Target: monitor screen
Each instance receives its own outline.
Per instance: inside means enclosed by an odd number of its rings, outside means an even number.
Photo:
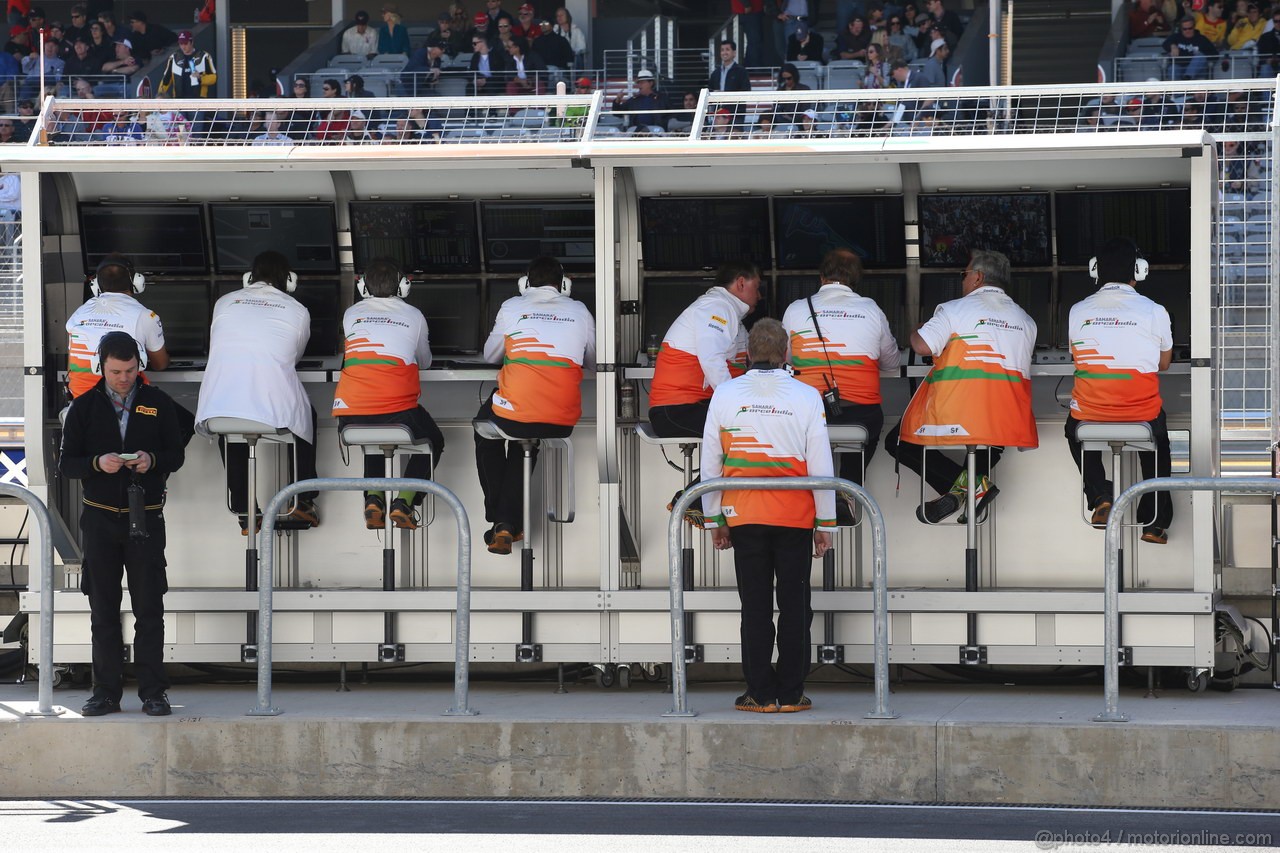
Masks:
[[[906,327],[905,301],[906,285],[905,275],[866,275],[855,289],[858,294],[873,299],[885,314],[895,341],[900,345],[905,345],[910,337]],[[817,293],[819,282],[816,276],[792,276],[779,277],[775,315],[781,319],[788,307],[794,302]]]
[[[688,271],[715,268],[728,261],[750,261],[763,268],[770,268],[772,259],[769,231],[769,207],[767,198],[662,198],[641,199],[641,226],[644,269],[656,271]]]
[[[406,301],[421,310],[427,320],[429,340],[433,355],[475,354],[479,352],[482,344],[480,324],[482,287],[479,281],[418,281],[413,283]]]
[[[1151,270],[1146,280],[1138,284],[1137,291],[1165,307],[1170,316],[1174,347],[1189,347],[1191,342],[1190,270]],[[1069,315],[1071,307],[1096,291],[1099,285],[1084,271],[1063,271],[1059,278],[1058,317],[1056,336],[1058,346],[1066,347],[1070,346],[1069,325]]]
[[[338,268],[334,208],[332,204],[242,204],[216,203],[210,205],[215,255],[216,272],[233,273],[248,271],[257,255],[264,251],[273,250],[282,253],[288,261],[290,269],[296,272],[336,272]]]
[[[1147,260],[1153,264],[1184,265],[1190,262],[1191,205],[1189,189],[1167,189],[1061,192],[1055,194],[1058,260],[1059,264],[1085,266],[1107,240],[1117,236],[1128,237],[1136,243]]]
[[[1037,327],[1036,346],[1052,346],[1054,335],[1051,325],[1051,294],[1052,274],[1047,272],[1013,272],[1011,283],[1005,290],[1018,305],[1031,316]],[[920,287],[920,322],[927,322],[941,303],[961,298],[962,274],[929,274],[921,276]]]
[[[120,253],[130,258],[140,273],[207,273],[209,265],[206,251],[203,206],[199,204],[139,204],[83,203],[80,207],[81,240],[86,271],[92,273],[104,257],[112,253]]]
[[[594,205],[592,201],[548,201],[533,202],[483,202],[481,206],[487,271],[493,272],[523,273],[529,262],[540,255],[557,258],[567,272],[593,272],[595,263],[594,238],[595,234]]]
[[[671,325],[690,304],[715,284],[712,277],[696,278],[657,278],[651,277],[644,280],[642,296],[642,346],[647,346],[650,336],[656,336],[658,342],[662,341]]]
[[[919,198],[919,216],[921,265],[928,267],[964,267],[973,249],[995,250],[1006,254],[1012,266],[1046,266],[1050,264],[1050,236],[1049,195],[1044,193],[1001,194],[922,194]]]
[[[468,201],[415,201],[411,202],[358,202],[351,205],[352,242],[356,269],[363,270],[369,261],[378,257],[392,257],[407,272],[434,274],[477,273],[481,268],[475,203]]]
[[[202,357],[207,354],[212,310],[209,283],[203,280],[191,281],[153,280],[137,298],[139,302],[158,315],[163,327],[167,352],[174,358]]]
[[[877,195],[848,197],[778,198],[774,200],[777,263],[780,269],[816,269],[829,250],[848,249],[858,255],[865,268],[900,268],[906,265],[904,211],[902,196]]]
[[[341,354],[343,344],[340,283],[335,280],[301,280],[291,295],[306,307],[310,315],[311,327],[308,343],[304,353],[305,358],[317,358]],[[243,285],[238,281],[220,281],[216,286],[217,298],[240,289]]]

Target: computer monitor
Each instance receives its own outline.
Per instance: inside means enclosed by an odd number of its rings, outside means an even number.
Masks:
[[[642,294],[642,345],[646,346],[651,335],[661,342],[672,324],[689,305],[714,285],[714,279],[710,276],[695,278],[669,278],[649,277],[644,280]]]
[[[690,271],[716,268],[729,261],[750,261],[765,269],[771,267],[772,257],[769,230],[769,200],[762,197],[697,198],[657,197],[641,199],[641,227],[644,269],[654,271]]]
[[[129,258],[140,273],[205,273],[209,266],[205,242],[204,211],[202,205],[191,203],[157,204],[107,203],[82,203],[79,207],[82,251],[86,270],[91,274],[107,254],[120,253]]]
[[[137,300],[160,317],[164,332],[167,353],[175,359],[207,356],[212,307],[209,283],[204,280],[158,280],[152,279]]]
[[[291,270],[301,273],[311,272],[334,273],[338,268],[334,206],[328,203],[267,204],[215,203],[210,205],[215,255],[215,266],[218,273],[241,273],[250,269],[255,257],[262,252],[272,250],[282,253],[288,261]]]
[[[1047,272],[1023,272],[1015,271],[1006,292],[1033,319],[1037,327],[1036,346],[1052,346],[1054,333],[1051,327],[1051,293],[1052,275]],[[956,273],[922,275],[920,282],[920,322],[927,322],[933,315],[938,305],[961,297],[963,274]]]
[[[406,272],[428,274],[450,274],[479,273],[481,268],[476,205],[473,201],[424,201],[353,202],[350,209],[354,260],[357,270],[363,270],[370,260],[379,257],[393,257]]]
[[[964,194],[947,193],[919,195],[920,261],[922,267],[965,267],[974,249],[998,250],[1007,256],[1012,266],[1046,266],[1051,263],[1049,193]]]
[[[486,267],[489,272],[522,274],[530,261],[537,257],[548,256],[556,258],[567,272],[593,273],[595,261],[594,237],[595,233],[595,210],[593,201],[538,200],[514,202],[481,202],[481,211]]]
[[[483,341],[480,326],[482,299],[481,283],[477,280],[465,281],[441,281],[429,280],[413,282],[406,301],[421,310],[427,320],[429,340],[433,355],[475,354],[480,351]]]
[[[304,280],[300,281],[292,296],[307,308],[310,316],[310,336],[304,354],[305,358],[318,358],[339,355],[342,350],[342,314],[340,292],[340,283],[336,280]],[[243,288],[240,281],[219,281],[216,287],[217,298]]]
[[[866,269],[906,267],[906,249],[903,196],[874,195],[869,196],[821,197],[783,197],[774,199],[776,254],[779,269],[817,269],[826,253],[836,249],[847,249],[857,254]]]
[[[1108,239],[1125,236],[1133,240],[1150,264],[1190,264],[1191,201],[1189,188],[1157,188],[1055,193],[1058,263],[1065,266],[1086,265]]]

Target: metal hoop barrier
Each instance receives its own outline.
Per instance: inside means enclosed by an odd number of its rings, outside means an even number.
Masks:
[[[281,713],[281,709],[272,706],[272,611],[275,552],[274,532],[278,514],[296,494],[312,491],[412,491],[429,493],[441,500],[453,511],[458,527],[456,612],[454,705],[443,713],[447,716],[471,716],[477,713],[469,709],[469,645],[471,589],[471,540],[468,514],[460,499],[450,490],[430,479],[384,478],[320,478],[304,480],[288,484],[275,494],[264,509],[262,527],[259,533],[259,543],[268,542],[268,547],[260,548],[257,664],[258,668],[258,705],[247,712],[251,716],[273,716]]]
[[[27,489],[13,484],[0,483],[0,495],[17,498],[23,501],[36,517],[40,535],[38,554],[40,565],[40,663],[38,673],[38,701],[36,710],[26,712],[26,716],[37,717],[55,717],[64,713],[64,709],[55,709],[52,704],[53,680],[54,632],[53,546],[51,517],[47,508],[34,493]]]
[[[849,496],[863,506],[871,523],[873,570],[872,580],[873,604],[875,710],[865,715],[865,719],[895,719],[899,715],[888,708],[888,665],[889,649],[888,632],[886,555],[887,549],[884,516],[878,504],[864,488],[848,480],[835,477],[719,478],[703,481],[685,490],[672,507],[668,528],[672,641],[672,687],[674,707],[665,717],[691,717],[697,714],[688,708],[684,628],[685,616],[681,553],[681,527],[684,523],[684,512],[692,502],[706,493],[728,489],[791,490],[833,490]]]
[[[1092,718],[1096,722],[1127,722],[1129,718],[1118,710],[1119,674],[1119,552],[1124,518],[1131,505],[1143,495],[1154,491],[1198,491],[1275,494],[1280,493],[1280,479],[1232,479],[1217,477],[1164,477],[1140,481],[1125,489],[1115,500],[1105,529],[1104,552],[1104,711]]]

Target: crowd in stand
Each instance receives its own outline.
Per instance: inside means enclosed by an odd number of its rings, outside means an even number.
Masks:
[[[1272,77],[1280,70],[1280,3],[1269,3],[1263,0],[1133,0],[1129,12],[1129,33],[1132,40],[1163,37],[1162,52],[1170,57],[1169,79],[1185,80],[1210,78],[1213,62],[1223,62],[1223,71],[1230,70],[1229,52],[1256,54],[1255,76]]]

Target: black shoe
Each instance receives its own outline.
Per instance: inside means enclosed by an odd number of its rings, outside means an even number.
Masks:
[[[836,527],[851,527],[856,526],[858,513],[854,504],[850,499],[843,495],[836,495]]]
[[[162,693],[157,696],[144,700],[142,704],[142,709],[145,714],[149,716],[166,716],[172,713],[171,707],[166,694]]]
[[[917,518],[922,522],[928,524],[935,524],[939,523],[960,510],[962,506],[963,494],[951,491],[931,501],[925,503],[923,507],[917,507],[916,512]]]
[[[395,528],[413,530],[418,528],[418,519],[413,507],[407,502],[399,497],[392,500],[390,512],[391,519]]]
[[[86,702],[82,708],[81,713],[83,717],[103,716],[112,713],[121,712],[121,707],[119,701],[103,697],[94,696]]]
[[[374,530],[380,530],[384,528],[385,498],[381,495],[369,493],[366,497],[366,503],[364,509],[364,517],[367,529]]]
[[[979,524],[986,520],[986,509],[998,494],[1000,490],[985,476],[980,479],[979,488],[975,496],[976,502],[976,516]],[[967,520],[967,512],[963,512],[957,520],[959,524],[965,524]],[[962,508],[965,503],[965,496],[962,492],[960,496]]]
[[[320,523],[320,519],[317,506],[312,500],[298,499],[294,509],[282,518],[292,522],[304,523],[312,527],[317,527]]]
[[[812,702],[807,696],[801,695],[798,699],[780,702],[778,708],[779,713],[791,713],[807,711],[812,709]]]
[[[770,700],[767,705],[759,702],[748,693],[745,693],[736,698],[734,706],[736,710],[757,713],[777,713],[779,709],[777,704]]]

